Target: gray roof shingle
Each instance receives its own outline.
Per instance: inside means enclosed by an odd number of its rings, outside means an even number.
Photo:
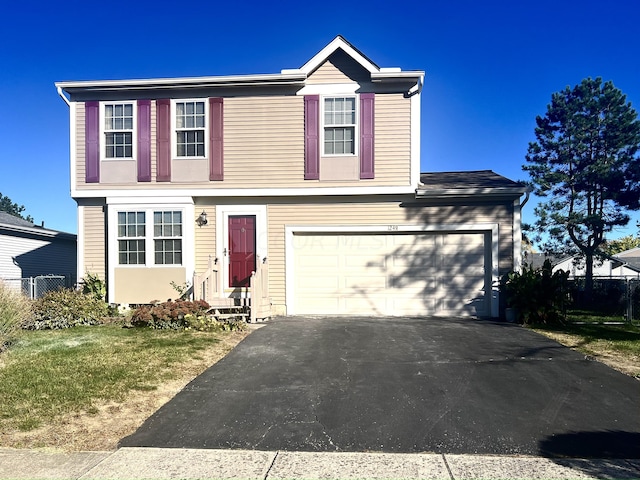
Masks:
[[[12,215],[6,212],[0,211],[0,224],[15,226],[26,227],[34,227],[33,223],[18,217]]]
[[[519,182],[513,181],[490,170],[478,170],[474,171],[436,172],[429,172],[421,173],[420,180],[423,185],[420,189],[435,190],[464,189],[520,188],[525,189],[525,184]]]

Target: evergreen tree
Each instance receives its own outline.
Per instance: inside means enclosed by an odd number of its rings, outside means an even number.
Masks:
[[[636,155],[640,148],[640,124],[636,112],[621,91],[609,81],[603,83],[601,78],[587,78],[573,88],[568,87],[554,94],[544,117],[536,117],[535,142],[530,142],[523,169],[529,173],[534,193],[543,199],[535,210],[537,241],[545,238],[544,249],[554,253],[579,253],[584,256],[586,265],[585,289],[589,294],[593,285],[593,259],[606,238],[606,234],[616,227],[625,225],[631,220],[626,211],[640,209],[640,160]]]
[[[30,216],[23,216],[22,214],[26,208],[22,205],[19,205],[13,202],[9,197],[5,196],[0,192],[0,210],[9,214],[28,221],[33,222],[33,218]]]

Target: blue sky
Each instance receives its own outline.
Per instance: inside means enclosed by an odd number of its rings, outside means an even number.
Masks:
[[[552,94],[589,76],[612,80],[636,109],[640,110],[640,38],[638,34],[639,0],[614,0],[607,2],[587,0],[483,1],[454,0],[405,2],[374,1],[352,2],[327,0],[323,2],[174,2],[138,0],[101,2],[71,0],[63,3],[38,0],[24,0],[3,5],[3,19],[0,31],[0,192],[26,207],[26,212],[50,228],[76,233],[75,202],[70,198],[68,108],[54,90],[54,81],[276,73],[285,68],[298,68],[340,33],[379,66],[427,71],[422,99],[422,171],[442,171],[491,169],[514,180],[527,179],[521,169],[529,141],[534,139],[535,116],[544,114]],[[532,222],[534,199],[524,208],[524,221]],[[615,232],[611,238],[638,232],[634,220],[628,229]]]

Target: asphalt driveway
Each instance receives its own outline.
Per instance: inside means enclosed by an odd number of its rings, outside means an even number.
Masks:
[[[640,382],[532,332],[512,324],[469,319],[332,317],[293,317],[273,320],[244,339],[228,356],[202,374],[145,422],[137,432],[121,441],[120,446],[316,451],[432,452],[470,454],[512,454],[612,458],[640,458]]]

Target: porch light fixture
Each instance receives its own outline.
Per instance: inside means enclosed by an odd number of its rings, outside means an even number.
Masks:
[[[203,210],[201,214],[197,217],[196,222],[196,224],[200,227],[207,225],[208,221],[206,212]]]

